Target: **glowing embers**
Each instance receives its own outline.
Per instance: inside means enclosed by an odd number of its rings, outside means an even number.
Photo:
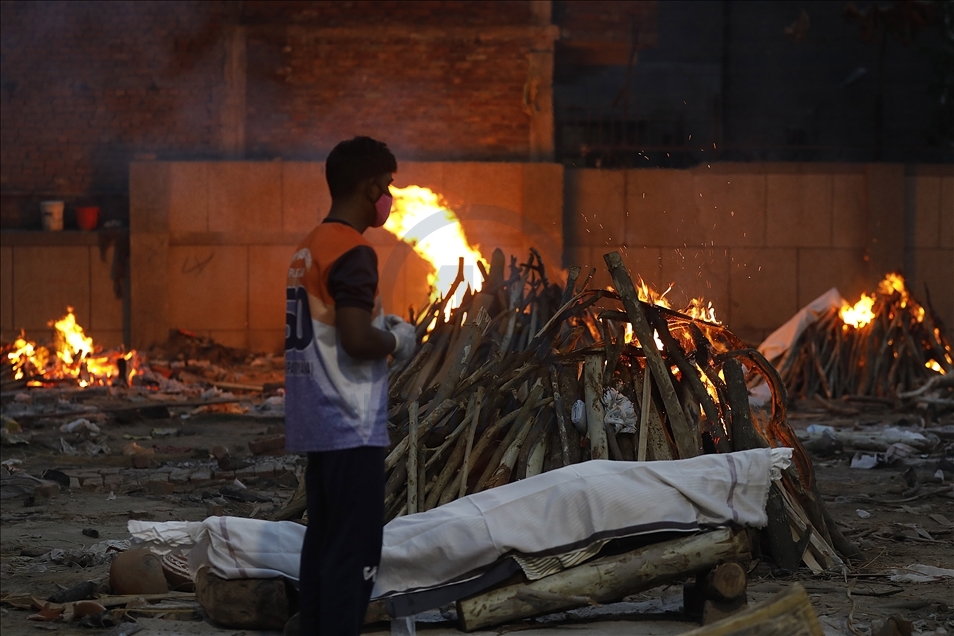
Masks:
[[[428,283],[431,288],[432,300],[435,300],[448,292],[458,272],[459,259],[463,257],[465,281],[473,291],[480,291],[483,282],[478,270],[478,264],[486,269],[487,263],[476,246],[470,243],[464,233],[459,219],[438,194],[429,189],[412,185],[405,188],[391,187],[394,202],[391,214],[383,228],[411,246],[417,254],[430,264],[433,270],[428,276]],[[459,294],[449,301],[445,310],[447,317],[460,303]]]
[[[29,385],[35,386],[54,381],[73,380],[81,387],[97,385],[111,385],[121,378],[124,383],[130,382],[135,373],[135,351],[114,351],[102,352],[77,322],[71,306],[65,316],[48,324],[55,329],[52,347],[41,346],[20,336],[7,348],[6,356],[12,367],[14,380],[27,380]]]

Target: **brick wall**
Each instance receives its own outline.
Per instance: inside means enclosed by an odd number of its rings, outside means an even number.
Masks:
[[[85,198],[104,206],[104,219],[127,218],[128,164],[138,157],[184,160],[254,157],[322,160],[335,143],[354,134],[373,134],[389,142],[400,156],[419,159],[526,160],[530,157],[531,122],[536,111],[525,103],[525,86],[538,71],[531,67],[531,56],[551,51],[554,34],[528,1],[493,3],[453,2],[74,2],[5,2],[0,5],[0,109],[0,223],[5,227],[40,227],[38,200],[54,197],[66,200],[68,226],[73,204]]]
[[[907,171],[897,164],[768,164],[714,164],[689,170],[567,170],[566,177],[565,237],[567,262],[598,268],[597,282],[610,285],[601,255],[619,248],[632,271],[660,290],[674,284],[669,296],[678,307],[694,295],[713,301],[718,317],[754,345],[825,290],[834,287],[853,302],[890,270],[903,270],[915,295],[925,301],[924,286],[929,287],[935,309],[946,324],[954,326],[954,177],[945,168],[921,167]]]
[[[0,142],[0,187],[4,195],[4,224],[9,227],[39,223],[35,206],[21,211],[18,201],[30,195],[70,197],[85,194],[126,192],[129,161],[138,153],[173,153],[205,157],[218,150],[218,116],[222,96],[216,89],[223,63],[218,33],[222,20],[222,3],[94,2],[5,2],[0,5],[0,72],[2,76]]]
[[[441,33],[421,38],[414,30],[391,26],[374,37],[367,38],[364,31],[314,32],[307,29],[291,29],[273,34],[250,32],[248,46],[248,84],[256,89],[248,91],[246,137],[249,157],[322,158],[341,139],[364,133],[384,140],[401,156],[422,160],[525,160],[529,153],[529,117],[524,108],[523,91],[527,78],[531,40],[518,32],[483,38],[467,29],[449,37]]]

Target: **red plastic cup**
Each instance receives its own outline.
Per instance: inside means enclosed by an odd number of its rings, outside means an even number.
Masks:
[[[88,231],[92,231],[97,227],[100,210],[99,206],[80,206],[76,208],[76,214],[77,224],[80,229]]]

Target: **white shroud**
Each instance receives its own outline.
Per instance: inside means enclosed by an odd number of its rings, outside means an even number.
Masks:
[[[385,526],[381,561],[374,590],[375,597],[436,587],[478,575],[501,558],[510,555],[543,556],[567,553],[613,538],[658,532],[693,532],[703,528],[729,524],[762,528],[767,522],[765,506],[773,474],[790,460],[791,449],[759,449],[726,454],[703,455],[688,460],[647,462],[587,461],[462,498],[432,510],[395,519]],[[286,576],[297,580],[304,526],[293,522],[276,522],[230,517],[211,517],[201,522],[161,522],[129,521],[129,530],[135,539],[166,551],[191,547],[190,566],[193,570],[206,563],[222,578]]]

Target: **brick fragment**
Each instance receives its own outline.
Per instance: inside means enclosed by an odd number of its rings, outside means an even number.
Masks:
[[[255,455],[260,455],[275,451],[283,450],[285,446],[285,434],[266,436],[260,439],[251,441],[248,444],[250,451]]]

